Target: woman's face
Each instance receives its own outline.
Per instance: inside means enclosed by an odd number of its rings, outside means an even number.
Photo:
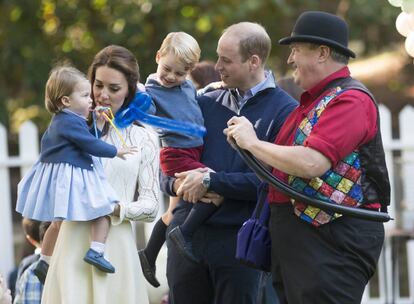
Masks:
[[[102,106],[111,108],[114,114],[120,109],[124,102],[128,94],[128,84],[124,74],[117,70],[106,66],[101,66],[96,69],[95,81],[94,81],[92,90],[93,94],[93,98],[97,106]]]

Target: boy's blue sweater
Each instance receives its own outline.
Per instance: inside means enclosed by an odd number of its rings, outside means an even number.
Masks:
[[[191,81],[187,80],[180,85],[175,87],[169,88],[163,87],[155,78],[153,73],[147,80],[145,87],[155,105],[155,115],[176,120],[177,125],[180,121],[192,123],[203,126],[203,118],[196,99],[196,90]],[[192,148],[200,146],[203,144],[203,138],[176,133],[172,131],[163,131],[160,136],[163,147],[186,148]]]
[[[257,187],[260,182],[256,175],[251,171],[238,154],[227,142],[223,131],[227,126],[227,121],[234,116],[244,116],[252,122],[256,130],[258,138],[270,142],[274,142],[276,135],[290,112],[297,106],[297,102],[282,89],[278,87],[265,89],[252,97],[239,111],[237,103],[230,90],[217,90],[197,98],[202,112],[207,133],[204,139],[204,148],[201,159],[202,163],[216,172],[210,174],[211,180],[209,191],[213,191],[221,195],[225,198],[220,208],[206,221],[206,225],[231,226],[240,226],[251,214],[256,203]],[[176,212],[186,212],[186,209],[191,208],[191,204],[181,200]]]

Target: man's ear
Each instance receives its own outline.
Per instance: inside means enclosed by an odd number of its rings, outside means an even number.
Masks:
[[[328,46],[322,45],[319,48],[319,56],[318,60],[320,63],[324,62],[329,58],[331,54],[331,50]]]
[[[249,60],[250,61],[250,65],[252,69],[257,69],[262,66],[262,61],[258,55],[252,55]]]
[[[61,102],[65,107],[69,107],[70,105],[70,100],[68,96],[64,96],[61,98]]]

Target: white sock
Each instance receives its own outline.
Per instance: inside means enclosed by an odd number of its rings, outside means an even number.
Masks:
[[[43,254],[40,254],[40,260],[42,260],[46,262],[48,264],[50,264],[51,256],[47,256]]]
[[[105,244],[103,243],[92,241],[90,247],[92,249],[98,252],[99,253],[104,253],[105,249]]]

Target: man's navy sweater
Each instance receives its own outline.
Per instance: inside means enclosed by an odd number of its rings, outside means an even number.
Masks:
[[[221,195],[225,198],[220,208],[206,221],[206,225],[225,226],[240,226],[251,214],[256,203],[257,187],[260,182],[256,176],[248,167],[233,148],[229,145],[223,132],[227,125],[227,121],[234,116],[244,116],[252,122],[255,128],[258,139],[273,142],[279,130],[290,112],[297,106],[297,102],[284,91],[278,87],[263,90],[254,96],[239,110],[235,97],[231,94],[231,90],[219,90],[208,93],[198,98],[199,104],[202,112],[207,133],[204,139],[204,148],[201,158],[201,162],[216,172],[210,174],[211,180],[209,191],[213,191]],[[187,212],[187,208],[191,208],[192,204],[181,200],[175,212]]]

